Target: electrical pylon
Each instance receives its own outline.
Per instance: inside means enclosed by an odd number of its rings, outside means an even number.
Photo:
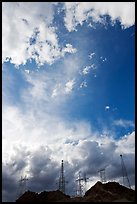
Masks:
[[[62,159],[61,166],[61,170],[59,180],[59,190],[65,194],[65,189],[66,191],[65,187],[65,183],[68,183],[65,181],[64,170],[64,164]]]
[[[81,183],[82,180],[85,180],[81,177],[80,173],[82,172],[79,172],[78,177],[78,179],[76,180],[78,183],[77,196],[82,197],[83,193],[83,191],[82,187],[83,187]]]

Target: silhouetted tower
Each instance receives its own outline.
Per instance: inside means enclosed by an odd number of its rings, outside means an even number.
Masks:
[[[61,170],[59,180],[59,190],[64,193],[65,193],[65,185],[66,181],[65,183],[64,170],[64,166],[63,161],[62,159],[61,166]]]
[[[21,175],[21,179],[19,181],[19,195],[17,196],[21,196],[25,191],[26,193],[27,188],[27,184],[28,178],[27,180],[26,175],[23,179]]]
[[[100,169],[98,172],[100,173],[100,178],[102,183],[105,183],[106,181],[105,168],[104,169]]]
[[[122,172],[123,178],[123,185],[127,186],[127,187],[131,188],[130,183],[127,172],[124,162],[122,155],[120,155],[121,159]],[[127,182],[125,184],[125,178]]]
[[[77,188],[78,186],[77,191],[77,196],[78,196],[82,197],[83,191],[81,181],[85,179],[81,178],[80,172],[79,171],[78,178],[76,181],[78,182],[78,185]]]

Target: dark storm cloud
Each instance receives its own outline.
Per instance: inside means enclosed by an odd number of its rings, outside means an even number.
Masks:
[[[75,170],[82,170],[82,169],[88,173],[88,174],[93,175],[97,174],[98,170],[104,168],[109,165],[110,161],[110,160],[113,156],[114,153],[117,146],[112,142],[107,145],[101,145],[97,142],[93,141],[87,141],[82,143],[81,147],[80,147],[83,153],[83,158],[84,159],[80,160],[73,159],[73,164],[75,168]],[[109,155],[108,153],[109,151]]]
[[[56,187],[57,178],[59,177],[59,164],[51,159],[51,151],[50,149],[46,147],[46,148],[42,146],[41,148],[34,152],[31,158],[30,163],[30,170],[29,172],[31,176],[29,180],[29,186],[33,191],[37,191],[39,192],[44,190],[55,189]]]
[[[12,161],[10,161],[7,165],[3,164],[3,169],[2,178],[3,184],[2,182],[3,190],[3,201],[15,201],[17,197],[17,192],[19,192],[19,181],[20,177],[26,173],[25,169],[29,164],[30,168],[26,172],[30,174],[30,177],[28,177],[27,185],[27,189],[38,192],[46,190],[50,190],[57,189],[58,187],[58,181],[60,169],[60,165],[58,164],[50,158],[51,150],[42,146],[37,150],[33,152],[28,151],[25,149],[21,151],[17,154],[11,157]],[[27,162],[25,162],[25,157],[27,160]],[[15,152],[18,153],[18,152],[18,151],[15,150]]]
[[[12,169],[12,172],[13,174],[19,172],[25,168],[27,164],[29,157],[30,153],[31,152],[27,150],[26,147],[25,147],[21,145],[17,147],[14,146],[14,153],[15,154],[11,155],[10,162],[8,164],[10,169]]]
[[[99,170],[105,168],[106,177],[107,181],[112,181],[114,180],[119,181],[119,177],[122,185],[122,171],[121,160],[120,156],[116,150],[117,146],[114,142],[110,142],[104,145],[101,145],[97,142],[85,141],[87,142],[83,142],[81,146],[80,146],[82,154],[79,156],[83,155],[83,159],[73,159],[73,164],[74,172],[78,174],[78,170],[82,172],[82,177],[86,172],[86,175],[92,179],[92,178],[96,177],[100,180],[99,174]],[[125,166],[128,173],[129,178],[131,178],[131,184],[132,186],[134,182],[135,166],[135,162],[134,164],[135,159],[135,155],[133,154],[124,154],[123,157]]]
[[[2,201],[5,202],[11,201],[11,202],[13,201],[14,203],[17,193],[17,182],[15,176],[14,176],[10,173],[9,173],[8,169],[8,165],[4,165],[3,163],[2,172]]]
[[[24,171],[24,170],[27,165],[27,161],[30,154],[30,152],[25,148],[27,147],[20,146],[18,147],[14,147],[14,153],[15,154],[11,155],[10,161],[7,164],[3,163],[2,166],[2,200],[5,201],[15,201],[16,197],[17,198],[19,183],[20,173]]]
[[[107,169],[107,171],[110,179],[111,178],[115,178],[122,177],[122,168],[120,155],[116,153],[113,158],[113,159]],[[133,154],[124,154],[123,156],[124,164],[126,168],[127,173],[130,175],[134,174],[135,172],[135,155]]]

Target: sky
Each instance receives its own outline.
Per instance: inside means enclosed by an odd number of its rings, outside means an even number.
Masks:
[[[135,61],[135,2],[40,2],[2,2],[2,196],[3,202],[16,200],[18,195],[20,178],[28,177],[27,189],[38,192],[58,189],[58,183],[62,159],[64,162],[64,173],[66,181],[66,194],[75,195],[77,185],[76,180],[80,171],[82,177],[86,174],[88,178],[87,189],[94,185],[100,179],[99,170],[105,168],[106,180],[119,182],[122,185],[126,185],[126,178],[123,184],[120,154],[122,154],[132,189],[135,189]]]

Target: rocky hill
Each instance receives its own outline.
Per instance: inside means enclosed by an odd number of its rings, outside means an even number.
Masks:
[[[86,192],[84,198],[85,201],[94,202],[115,202],[119,201],[123,202],[130,201],[135,201],[135,191],[131,189],[125,187],[116,182],[110,182],[103,184],[100,182],[98,182]]]
[[[40,193],[39,194],[34,192],[28,191],[24,193],[21,197],[16,200],[16,202],[134,202],[135,200],[135,191],[131,189],[125,187],[116,182],[110,182],[103,184],[101,182],[97,182],[96,184],[87,191],[83,197],[76,197],[72,198],[68,195],[63,194],[63,193],[58,190],[57,191],[53,191],[47,192],[49,191],[44,191]]]

